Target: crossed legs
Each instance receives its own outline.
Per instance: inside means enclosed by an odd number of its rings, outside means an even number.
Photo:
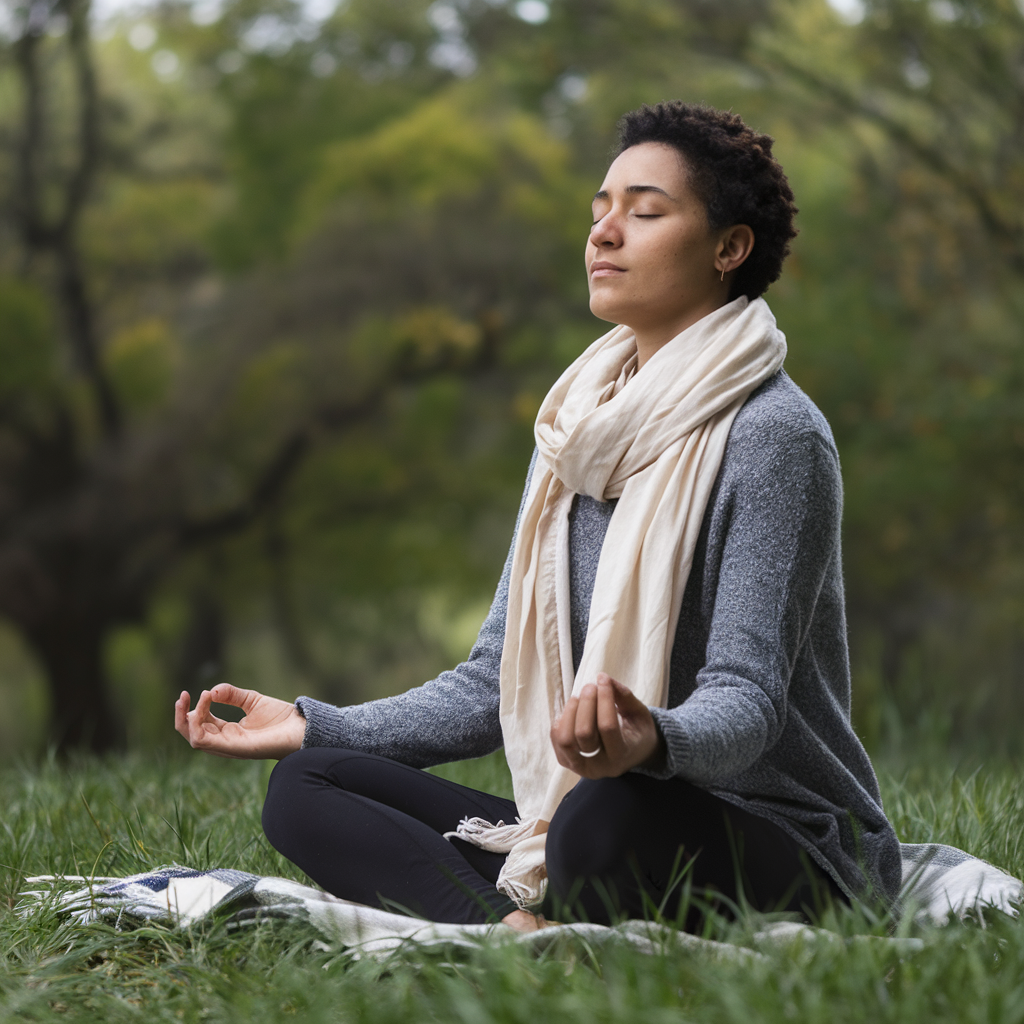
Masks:
[[[513,801],[483,793],[379,756],[336,748],[310,748],[288,755],[272,773],[263,815],[263,828],[271,844],[330,893],[357,902],[403,910],[438,922],[477,923],[500,920],[516,907],[494,887],[505,856],[442,837],[468,815],[513,822],[517,812]],[[773,823],[744,811],[681,779],[663,781],[631,773],[614,779],[582,780],[559,806],[549,829],[546,850],[550,893],[543,912],[551,916],[569,914],[602,924],[618,917],[643,917],[653,907],[674,918],[685,887],[700,897],[710,890],[735,903],[742,897],[757,910],[815,910],[827,896],[843,898],[830,878],[810,863],[798,844]],[[694,909],[682,923],[690,929],[700,926],[700,912]],[[681,885],[673,872],[687,869]]]

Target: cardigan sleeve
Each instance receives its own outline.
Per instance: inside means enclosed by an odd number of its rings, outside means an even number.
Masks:
[[[467,660],[431,681],[399,695],[341,708],[304,696],[296,699],[296,707],[307,720],[303,747],[342,747],[377,754],[418,768],[485,755],[503,746],[499,717],[499,684],[512,556],[515,545],[515,532],[492,605]],[[535,452],[527,477],[523,500],[529,485],[536,457]]]
[[[776,743],[786,723],[790,680],[831,561],[839,557],[842,492],[837,453],[829,441],[814,430],[795,435],[784,431],[759,443],[756,460],[741,467],[722,485],[730,488],[723,506],[730,515],[717,582],[705,663],[697,673],[695,689],[683,703],[671,709],[651,709],[666,743],[666,759],[649,773],[664,778],[678,776],[712,789],[744,771]]]

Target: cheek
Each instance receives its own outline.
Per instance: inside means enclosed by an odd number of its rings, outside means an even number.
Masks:
[[[657,265],[650,268],[664,278],[676,278],[684,281],[691,278],[694,273],[714,258],[707,238],[703,233],[699,234],[692,233],[682,234],[674,232],[661,240],[659,245],[651,251],[652,262]]]
[[[648,247],[644,255],[644,279],[655,289],[663,289],[667,286],[674,286],[686,273],[690,257],[687,247],[681,244],[678,237],[668,237]]]

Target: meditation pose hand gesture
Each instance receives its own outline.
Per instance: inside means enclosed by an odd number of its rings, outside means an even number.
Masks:
[[[584,778],[594,779],[617,777],[634,768],[663,758],[663,743],[650,711],[628,688],[604,673],[599,673],[596,684],[585,685],[577,696],[571,697],[561,715],[551,728],[551,740],[559,763]]]
[[[627,687],[603,673],[598,676],[597,684],[584,687],[578,697],[572,697],[551,731],[551,740],[559,763],[585,778],[615,777],[658,756],[661,741],[649,709],[638,700]],[[184,690],[175,704],[175,728],[193,748],[233,759],[280,759],[301,748],[307,722],[292,703],[228,684],[220,684],[200,694],[195,710],[190,710],[191,696]],[[210,706],[215,702],[241,708],[246,714],[239,723],[222,720],[213,714]]]
[[[279,759],[301,748],[306,721],[292,703],[227,684],[219,684],[211,690],[203,690],[194,711],[190,711],[190,695],[184,690],[175,704],[175,729],[195,748],[229,758],[264,758]],[[214,702],[240,707],[246,715],[239,723],[225,721],[212,714],[210,705]]]

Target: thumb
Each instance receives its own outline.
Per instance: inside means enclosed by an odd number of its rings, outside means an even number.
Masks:
[[[252,709],[260,695],[257,691],[243,689],[226,683],[220,683],[211,690],[212,699],[216,702],[238,707],[247,713]]]

